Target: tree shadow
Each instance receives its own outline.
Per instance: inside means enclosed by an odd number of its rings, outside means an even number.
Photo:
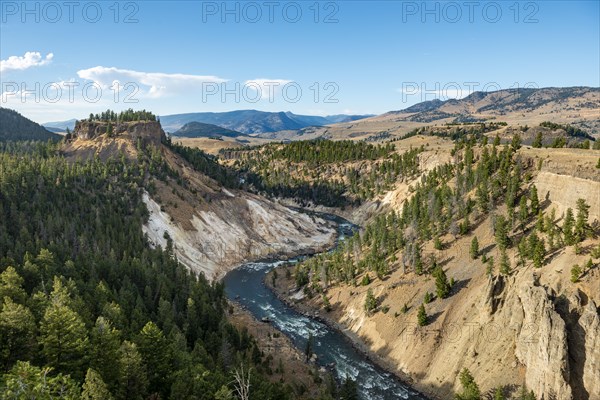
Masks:
[[[471,278],[470,278],[462,280],[456,281],[455,282],[453,286],[452,285],[451,295],[453,295],[459,293],[462,289],[466,287],[471,280]]]
[[[440,316],[442,313],[443,315],[443,311],[439,311],[433,314],[429,315],[428,316],[427,321],[429,326],[430,323],[431,324],[435,323]]]

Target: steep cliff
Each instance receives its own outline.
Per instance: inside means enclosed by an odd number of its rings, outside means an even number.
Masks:
[[[85,140],[90,140],[105,135],[109,137],[113,137],[122,136],[136,141],[140,139],[148,143],[160,144],[161,140],[165,138],[165,133],[162,128],[160,122],[154,121],[144,121],[120,122],[114,124],[102,121],[94,121],[82,120],[76,122],[75,128],[73,132],[74,137]]]
[[[167,168],[167,172],[159,174],[149,174],[147,184],[154,190],[145,192],[143,199],[149,211],[149,217],[143,229],[152,245],[166,247],[170,241],[178,259],[192,271],[205,274],[210,279],[217,279],[239,264],[275,255],[289,255],[323,249],[331,244],[335,236],[335,228],[322,219],[305,214],[277,204],[261,196],[234,189],[227,189],[213,179],[196,170],[182,157],[163,144],[165,134],[159,122],[149,121],[126,122],[110,125],[106,122],[85,120],[77,122],[72,136],[62,150],[68,158],[73,160],[97,157],[104,160],[123,157],[133,163],[151,153],[153,159],[160,158],[163,168],[155,165],[154,169]]]

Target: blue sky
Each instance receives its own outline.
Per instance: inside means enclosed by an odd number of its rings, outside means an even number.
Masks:
[[[308,1],[204,2],[200,1],[76,2],[72,9],[67,2],[26,2],[27,11],[21,1],[2,1],[0,18],[1,104],[40,122],[82,117],[102,109],[147,108],[161,115],[197,111],[225,111],[250,108],[271,111],[290,111],[301,114],[378,113],[401,109],[421,101],[465,96],[474,90],[492,90],[509,87],[600,86],[600,1],[479,2],[453,1],[434,2],[410,1]]]

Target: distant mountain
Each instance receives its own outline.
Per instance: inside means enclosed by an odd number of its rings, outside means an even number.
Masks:
[[[585,110],[597,110],[600,106],[600,88],[584,87],[575,87],[555,88],[551,87],[542,89],[533,88],[507,89],[490,92],[474,92],[463,99],[435,100],[422,102],[402,110],[387,113],[397,115],[412,114],[408,119],[417,122],[430,122],[440,119],[455,117],[459,118],[479,116],[509,116],[516,113],[543,112],[552,113]]]
[[[287,132],[274,135],[280,140],[294,140],[312,138],[351,139],[356,140],[360,139],[377,141],[390,136],[402,136],[418,128],[433,126],[444,126],[448,124],[460,124],[486,122],[505,122],[508,126],[521,127],[533,127],[547,121],[580,129],[600,140],[600,87],[550,87],[536,89],[508,89],[490,92],[475,92],[462,99],[450,99],[445,101],[438,99],[419,103],[407,108],[360,120],[330,125],[323,127],[294,132]]]
[[[414,105],[403,110],[403,112],[417,112],[415,113],[430,111],[438,109],[440,106],[444,104],[444,101],[443,101],[439,99],[434,99],[434,100],[418,103]]]
[[[282,131],[283,130],[298,130],[310,126],[320,126],[327,125],[344,121],[352,121],[369,117],[371,115],[336,115],[323,117],[317,116],[298,115],[290,112],[268,112],[253,110],[240,110],[236,111],[217,113],[210,112],[167,115],[160,117],[163,128],[167,131],[174,132],[180,129],[186,124],[190,122],[199,122],[216,125],[224,128],[247,134]]]
[[[53,132],[65,132],[68,127],[70,131],[74,130],[74,129],[77,119],[69,119],[71,120],[43,123],[42,126]]]
[[[185,124],[182,128],[171,134],[176,137],[196,138],[203,137],[230,137],[247,136],[246,134],[236,131],[220,127],[216,125],[199,122],[190,122]]]
[[[35,140],[46,141],[50,139],[60,139],[62,136],[50,132],[40,125],[30,120],[13,110],[0,107],[0,141],[11,140]]]

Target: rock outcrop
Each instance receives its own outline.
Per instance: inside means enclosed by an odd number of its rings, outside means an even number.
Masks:
[[[516,328],[516,343],[515,354],[517,358],[526,367],[525,384],[540,397],[547,399],[553,398],[564,399],[571,399],[573,395],[569,384],[571,371],[569,362],[568,333],[565,321],[556,310],[549,291],[535,282],[535,277],[521,280],[515,291],[516,297],[516,304],[512,302],[506,303],[509,308],[504,311],[509,312],[515,317],[512,322]]]
[[[140,139],[146,143],[159,144],[166,135],[162,128],[160,122],[156,121],[144,121],[122,122],[109,125],[109,122],[81,120],[83,121],[77,121],[73,134],[77,139],[90,140],[98,137],[102,135],[109,135],[108,131],[111,131],[110,135],[115,136],[127,136],[136,141]]]
[[[319,250],[324,250],[330,246],[335,238],[335,229],[323,219],[286,208],[259,196],[239,191],[226,191],[229,195],[212,201],[210,209],[196,210],[189,217],[189,227],[175,219],[165,211],[146,193],[143,198],[150,213],[149,218],[143,229],[152,244],[167,247],[167,237],[173,240],[174,252],[180,261],[195,273],[202,273],[210,279],[219,279],[227,272],[247,261],[254,261],[281,255],[290,255]]]
[[[583,313],[579,319],[579,324],[584,333],[584,352],[585,360],[583,366],[583,385],[590,399],[600,399],[600,317],[598,310],[594,301],[590,301],[583,309]]]

